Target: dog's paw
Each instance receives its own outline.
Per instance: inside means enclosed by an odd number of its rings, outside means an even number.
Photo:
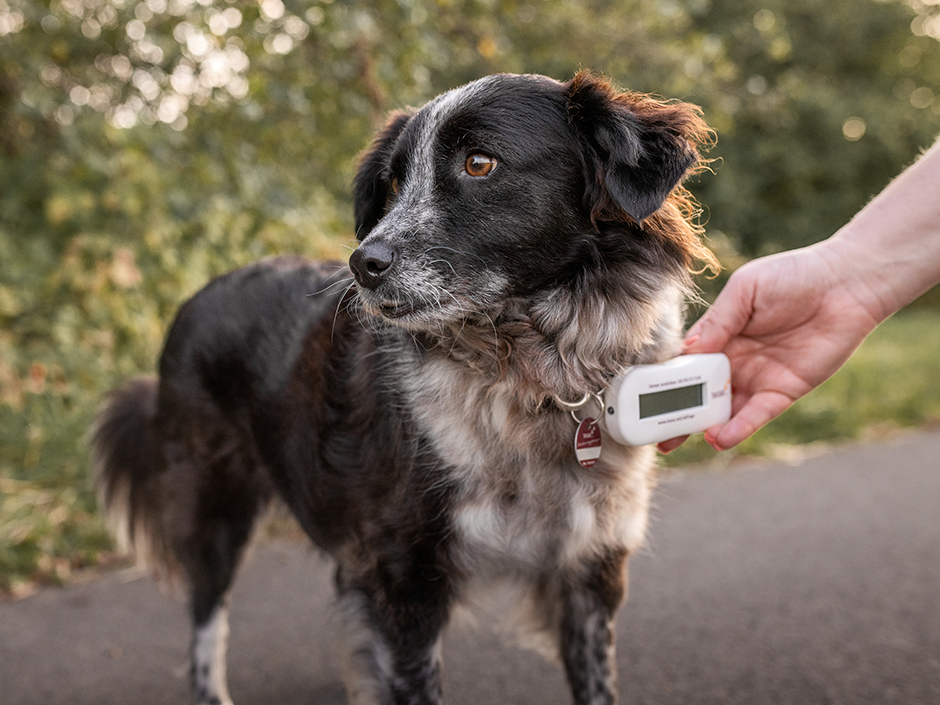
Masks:
[[[198,699],[194,701],[196,705],[233,705],[233,701],[229,698],[222,698],[213,695],[205,699]]]
[[[211,692],[206,689],[198,689],[194,694],[193,701],[194,705],[233,705],[233,702],[227,694],[221,695]]]

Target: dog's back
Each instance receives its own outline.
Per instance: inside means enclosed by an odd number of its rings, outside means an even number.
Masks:
[[[282,388],[310,330],[333,312],[338,296],[350,282],[343,266],[337,263],[315,263],[296,257],[278,257],[259,262],[216,278],[181,307],[168,335],[160,363],[160,378],[177,385],[191,385],[184,391],[189,394],[196,386],[204,388],[219,406],[239,405],[239,397],[232,398],[229,389],[250,390],[253,395],[273,394]]]
[[[293,256],[268,259],[216,278],[182,306],[170,330],[160,361],[159,379],[137,378],[111,393],[92,433],[100,500],[122,543],[164,576],[178,571],[180,553],[185,551],[175,536],[190,532],[175,525],[178,519],[190,526],[192,518],[172,515],[180,497],[208,497],[214,489],[221,492],[220,508],[232,502],[243,488],[242,504],[261,505],[271,493],[270,480],[258,469],[265,463],[253,441],[267,404],[283,405],[283,392],[309,338],[332,333],[333,322],[345,322],[349,313],[339,310],[349,277],[342,265],[310,262]],[[159,480],[167,472],[179,474],[176,483]],[[167,485],[176,488],[176,496],[168,496]]]

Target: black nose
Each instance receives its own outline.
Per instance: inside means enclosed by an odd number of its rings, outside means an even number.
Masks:
[[[396,253],[387,243],[381,240],[363,243],[352,253],[349,263],[357,281],[360,285],[369,289],[375,289],[380,283],[384,276],[396,259]]]

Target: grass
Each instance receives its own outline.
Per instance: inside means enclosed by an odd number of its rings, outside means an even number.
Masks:
[[[63,357],[60,365],[51,360],[31,365],[24,376],[15,378],[11,367],[0,364],[0,389],[16,391],[0,398],[0,595],[23,595],[40,585],[66,582],[75,570],[114,560],[112,543],[97,513],[89,473],[87,430],[101,395],[104,377],[81,373],[95,367],[94,361]],[[882,435],[901,428],[920,427],[940,422],[940,311],[926,310],[901,313],[878,328],[840,372],[738,448],[718,455],[697,436],[663,461],[669,468],[693,463],[726,462],[740,456],[785,456],[810,444],[847,442]]]

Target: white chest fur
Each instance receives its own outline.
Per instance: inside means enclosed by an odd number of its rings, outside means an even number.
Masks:
[[[571,450],[576,424],[563,413],[518,409],[509,383],[481,386],[479,375],[464,372],[445,359],[426,364],[421,375],[408,380],[417,403],[414,413],[443,460],[452,468],[459,487],[454,519],[461,564],[470,574],[545,574],[572,567],[613,547],[636,551],[643,544],[652,482],[653,449],[623,447],[606,438],[599,463],[588,470],[578,465]]]

